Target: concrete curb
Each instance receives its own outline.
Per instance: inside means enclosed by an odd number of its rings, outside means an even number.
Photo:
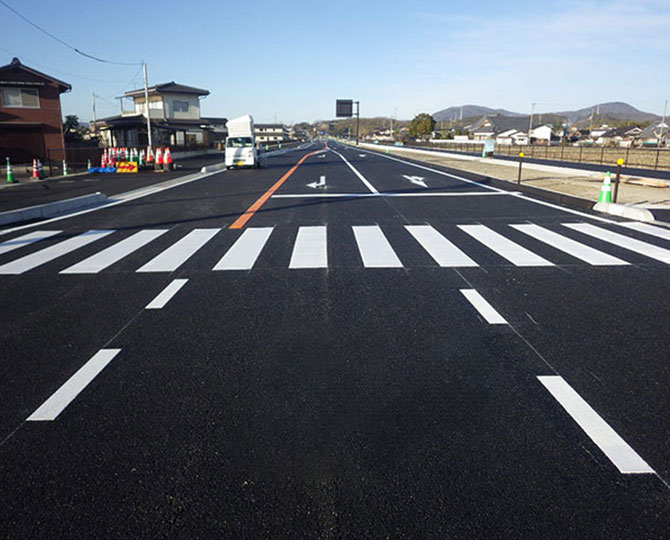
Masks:
[[[67,213],[101,204],[108,200],[107,195],[97,191],[96,193],[73,198],[4,212],[0,213],[0,225],[31,220],[35,219],[59,216]]]
[[[598,202],[593,206],[593,210],[599,212],[624,218],[637,221],[650,222],[654,222],[655,220],[654,216],[648,209],[615,203]]]
[[[203,173],[208,173],[221,171],[226,169],[225,163],[219,163],[217,164],[208,166],[204,166],[202,167],[200,172]]]

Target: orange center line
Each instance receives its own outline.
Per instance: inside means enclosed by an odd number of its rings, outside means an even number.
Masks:
[[[230,229],[241,229],[247,222],[265,203],[297,169],[308,157],[321,152],[328,148],[327,143],[324,148],[307,154],[304,156],[286,173],[273,185],[257,200],[228,228]]]

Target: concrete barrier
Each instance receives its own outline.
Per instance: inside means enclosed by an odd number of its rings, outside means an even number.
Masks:
[[[614,203],[599,202],[593,206],[593,210],[595,211],[628,219],[638,221],[650,222],[655,221],[654,215],[648,210],[644,208]]]
[[[96,193],[59,201],[28,207],[12,210],[0,213],[0,225],[58,216],[86,208],[102,204],[107,202],[108,198],[106,194],[97,191]]]
[[[226,169],[225,163],[218,163],[216,164],[202,167],[200,172],[203,173],[209,173],[214,172],[221,171]]]

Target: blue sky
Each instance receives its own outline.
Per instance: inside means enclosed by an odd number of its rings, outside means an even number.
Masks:
[[[670,0],[603,1],[520,1],[511,3],[486,0],[476,2],[424,1],[309,2],[281,1],[233,2],[225,0],[184,3],[170,0],[157,3],[82,1],[4,0],[20,12],[65,41],[90,54],[122,62],[148,61],[149,84],[172,81],[209,89],[212,94],[202,101],[202,115],[233,117],[250,112],[259,122],[280,121],[288,123],[333,118],[335,98],[360,99],[362,116],[382,115],[409,118],[420,112],[433,112],[452,105],[479,104],[527,113],[534,101],[538,112],[582,108],[599,102],[625,101],[645,111],[662,114],[665,99],[670,99],[669,50]],[[41,33],[0,5],[0,66],[18,56],[22,62],[72,84],[73,91],[62,96],[63,113],[91,119],[91,92],[98,94],[98,118],[119,113],[116,96],[141,85],[139,66],[104,65],[82,57]]]

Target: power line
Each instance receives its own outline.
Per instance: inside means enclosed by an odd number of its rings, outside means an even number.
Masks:
[[[133,65],[141,65],[138,63],[133,63],[117,62],[111,61],[97,57],[82,51],[51,33],[30,20],[12,7],[3,0],[0,0],[0,3],[26,22],[46,35],[70,49],[83,56],[102,63],[128,66]]]
[[[117,80],[105,80],[81,76],[53,68],[49,66],[44,65],[33,59],[24,55],[0,46],[0,50],[4,51],[9,54],[15,57],[19,57],[22,59],[27,60],[33,65],[38,66],[51,72],[55,72],[66,76],[75,78],[94,82],[107,83],[121,83]]]

